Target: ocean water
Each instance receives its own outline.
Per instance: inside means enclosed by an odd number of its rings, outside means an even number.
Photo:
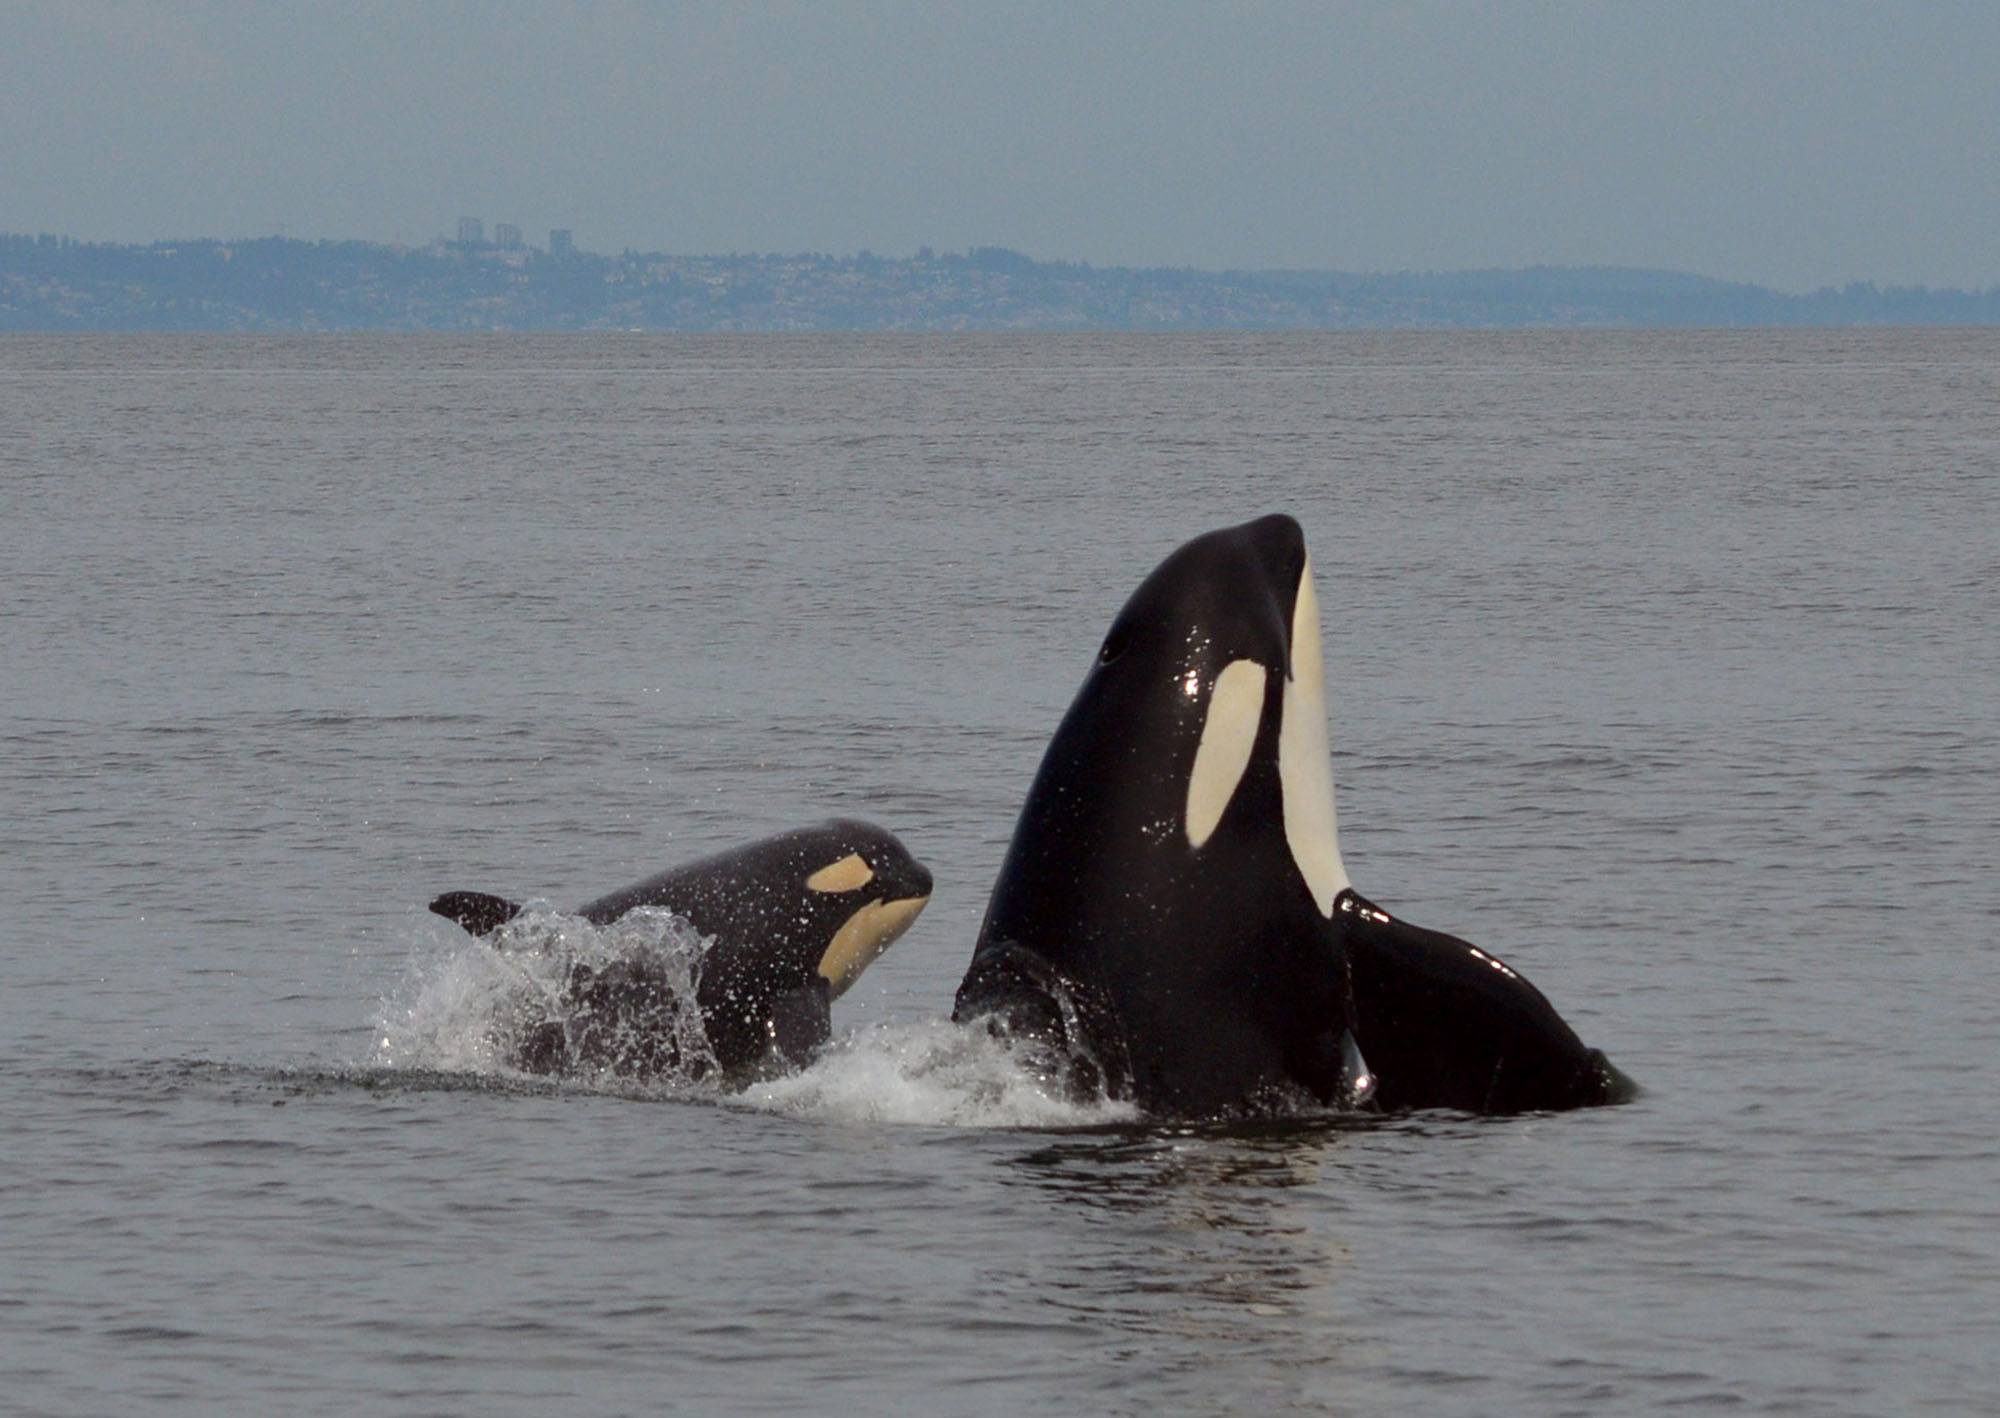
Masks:
[[[1365,1413],[1967,1413],[2000,1407],[2000,988],[2000,331],[1252,336],[7,338],[0,349],[0,1398],[8,1412]],[[1647,1091],[1633,1105],[1561,1115],[1166,1126],[1049,1096],[1012,1058],[944,1021],[1027,780],[1113,613],[1156,559],[1191,534],[1278,509],[1301,519],[1319,572],[1343,848],[1357,887],[1389,908],[1504,954]],[[455,886],[570,904],[705,851],[838,812],[889,825],[937,874],[932,907],[836,1008],[837,1044],[808,1073],[727,1098],[696,1088],[520,1078],[491,1056],[504,971],[422,903]]]

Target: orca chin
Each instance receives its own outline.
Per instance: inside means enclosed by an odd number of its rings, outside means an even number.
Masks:
[[[1519,972],[1460,940],[1398,922],[1354,892],[1339,850],[1317,606],[1303,532],[1291,517],[1275,515],[1194,538],[1167,557],[1127,600],[1051,741],[1023,807],[953,1011],[958,1020],[984,1019],[1045,1049],[1053,1069],[1079,1091],[1100,1091],[1162,1116],[1221,1116],[1316,1107],[1451,1107],[1498,1112],[1612,1101],[1631,1085],[1576,1037]]]

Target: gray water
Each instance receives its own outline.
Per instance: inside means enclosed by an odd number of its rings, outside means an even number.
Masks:
[[[2000,915],[2000,331],[1820,333],[1082,337],[8,338],[0,364],[0,1406],[12,1412],[691,1412],[1970,1413],[2000,1404],[2000,1099],[1992,958]],[[1185,536],[1277,509],[1301,518],[1319,571],[1343,849],[1357,887],[1391,909],[1504,954],[1648,1091],[1634,1105],[1562,1115],[1163,1128],[1049,1097],[1007,1057],[941,1023],[1037,757],[1121,601]],[[524,1080],[490,1058],[491,959],[421,903],[453,886],[574,902],[697,854],[839,812],[889,825],[937,872],[933,907],[836,1009],[839,1045],[807,1074],[747,1094]]]

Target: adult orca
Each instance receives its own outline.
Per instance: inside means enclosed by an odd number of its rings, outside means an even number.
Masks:
[[[638,907],[664,908],[710,939],[694,973],[697,1017],[684,1008],[685,964],[649,950],[603,964],[571,963],[560,995],[544,1017],[515,1032],[513,1062],[529,1072],[558,1072],[582,1066],[644,1077],[675,1069],[697,1076],[713,1063],[734,1081],[803,1063],[831,1036],[830,1005],[913,922],[931,895],[932,876],[891,833],[864,821],[838,819],[780,834],[670,869],[580,906],[576,913],[597,926],[609,925]],[[428,908],[483,938],[523,909],[507,899],[478,892],[449,892],[434,899]],[[698,1017],[705,1052],[687,1033],[690,1020]]]
[[[1630,1084],[1583,1044],[1519,972],[1461,940],[1401,923],[1354,892],[1338,848],[1317,607],[1303,533],[1293,518],[1275,515],[1198,537],[1171,553],[1127,601],[1048,748],[1018,821],[953,1011],[960,1021],[984,1017],[1048,1047],[1073,1086],[1130,1099],[1155,1115],[1210,1116],[1283,1109],[1304,1100],[1332,1106],[1451,1107],[1497,1112],[1611,1102]]]

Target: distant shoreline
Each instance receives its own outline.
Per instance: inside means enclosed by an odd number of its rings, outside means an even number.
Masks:
[[[1222,271],[1098,266],[1032,258],[998,247],[905,256],[596,254],[572,249],[556,255],[520,244],[436,242],[421,246],[271,237],[232,241],[204,239],[134,245],[0,233],[0,332],[703,331],[1205,331],[1630,329],[2000,325],[2000,287],[1971,292],[1855,283],[1799,295],[1678,272],[1618,267],[1559,267],[1447,272]]]

